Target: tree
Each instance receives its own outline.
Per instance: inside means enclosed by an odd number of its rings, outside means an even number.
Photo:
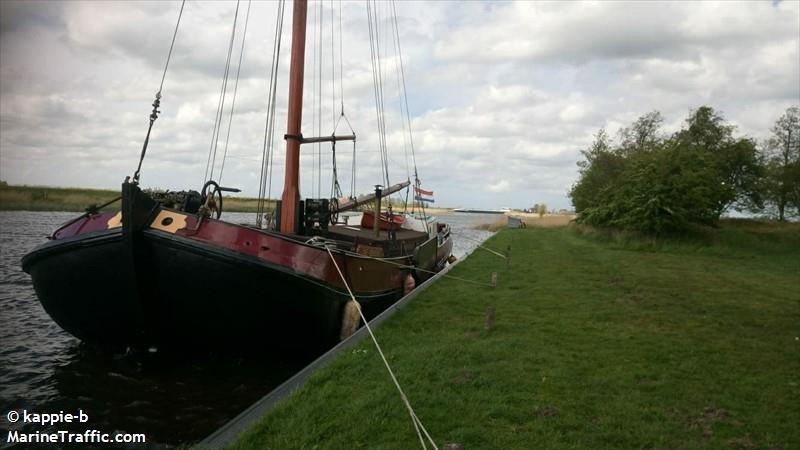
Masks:
[[[710,107],[705,106],[692,110],[683,129],[666,139],[659,133],[659,126],[663,120],[658,112],[648,113],[620,132],[620,145],[613,147],[603,129],[597,134],[591,147],[583,153],[585,160],[578,163],[580,170],[579,180],[571,189],[570,194],[580,222],[598,226],[609,226],[655,233],[664,233],[684,230],[692,223],[713,225],[728,208],[742,209],[760,205],[760,184],[762,169],[753,139],[734,137],[735,127],[727,124],[721,114]]]
[[[546,204],[542,203],[540,205],[539,203],[536,212],[539,216],[540,218],[544,216],[547,212],[547,208]]]
[[[793,209],[795,213],[800,212],[800,107],[792,106],[778,119],[772,129],[773,136],[768,140],[763,156],[766,163],[766,176],[764,194],[768,203],[777,209],[779,220],[783,221],[787,215],[788,210]]]
[[[715,212],[716,218],[730,208],[739,210],[760,208],[763,203],[761,199],[762,188],[760,182],[763,176],[763,167],[760,161],[755,142],[749,138],[735,138],[733,134],[736,128],[726,123],[722,115],[709,106],[703,106],[692,111],[686,121],[687,127],[677,133],[674,137],[678,144],[704,154],[703,162],[713,168],[715,172],[705,175],[713,177],[720,185],[720,189],[715,189]]]
[[[573,186],[569,194],[576,212],[580,213],[589,208],[597,207],[604,203],[603,195],[613,186],[624,167],[625,158],[613,150],[605,129],[600,129],[596,135],[594,141],[589,149],[582,151],[585,160],[577,163],[580,173],[579,181]]]
[[[663,124],[663,118],[659,111],[653,111],[642,116],[638,119],[629,127],[622,128],[619,132],[621,144],[620,151],[627,154],[651,148],[664,140],[660,132],[661,125]]]
[[[687,127],[678,132],[675,137],[685,143],[694,145],[711,151],[715,151],[731,139],[735,127],[725,124],[724,118],[710,106],[702,106],[691,111],[689,116],[686,120]]]

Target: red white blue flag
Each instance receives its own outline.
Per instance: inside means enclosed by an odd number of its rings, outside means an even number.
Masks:
[[[424,190],[418,187],[415,187],[415,200],[422,202],[434,203],[433,195],[433,191]]]

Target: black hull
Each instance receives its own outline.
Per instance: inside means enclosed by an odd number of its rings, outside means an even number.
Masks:
[[[311,278],[249,256],[157,230],[145,230],[137,240],[136,271],[128,255],[121,228],[48,242],[27,255],[23,261],[24,270],[30,274],[38,296],[48,314],[65,330],[82,340],[103,345],[126,347],[133,346],[185,347],[278,350],[322,350],[338,342],[347,293]],[[399,288],[387,291],[356,295],[368,320],[402,297]]]

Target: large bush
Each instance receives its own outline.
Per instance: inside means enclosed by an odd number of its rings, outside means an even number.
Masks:
[[[670,137],[663,137],[660,132],[661,116],[657,112],[649,113],[621,132],[618,146],[612,145],[605,132],[601,129],[590,148],[583,152],[585,160],[580,162],[580,179],[569,191],[580,222],[600,226],[609,226],[646,232],[663,233],[683,230],[693,223],[714,225],[722,213],[731,207],[741,209],[760,204],[759,189],[762,170],[754,141],[733,136],[734,128],[726,124],[723,118],[710,107],[701,107],[691,113],[684,128]]]

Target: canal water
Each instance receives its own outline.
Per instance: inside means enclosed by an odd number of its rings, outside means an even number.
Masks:
[[[139,444],[129,448],[170,448],[202,439],[313,360],[314,355],[277,360],[254,355],[233,357],[220,353],[168,354],[160,353],[115,353],[85,345],[58,327],[45,312],[37,300],[29,276],[20,269],[20,257],[45,240],[48,234],[61,223],[73,217],[75,213],[53,212],[0,212],[0,433],[0,448],[16,448],[6,443],[9,430],[31,433],[39,432],[99,430],[104,433],[144,433],[148,439],[145,447]],[[489,236],[491,232],[476,230],[472,226],[498,221],[498,215],[456,214],[442,215],[441,220],[450,223],[454,233],[454,254],[462,258]],[[81,410],[88,415],[88,422],[48,427],[9,422],[8,412],[24,410],[40,413],[76,413]],[[224,219],[234,222],[252,222],[254,214],[228,213]]]

